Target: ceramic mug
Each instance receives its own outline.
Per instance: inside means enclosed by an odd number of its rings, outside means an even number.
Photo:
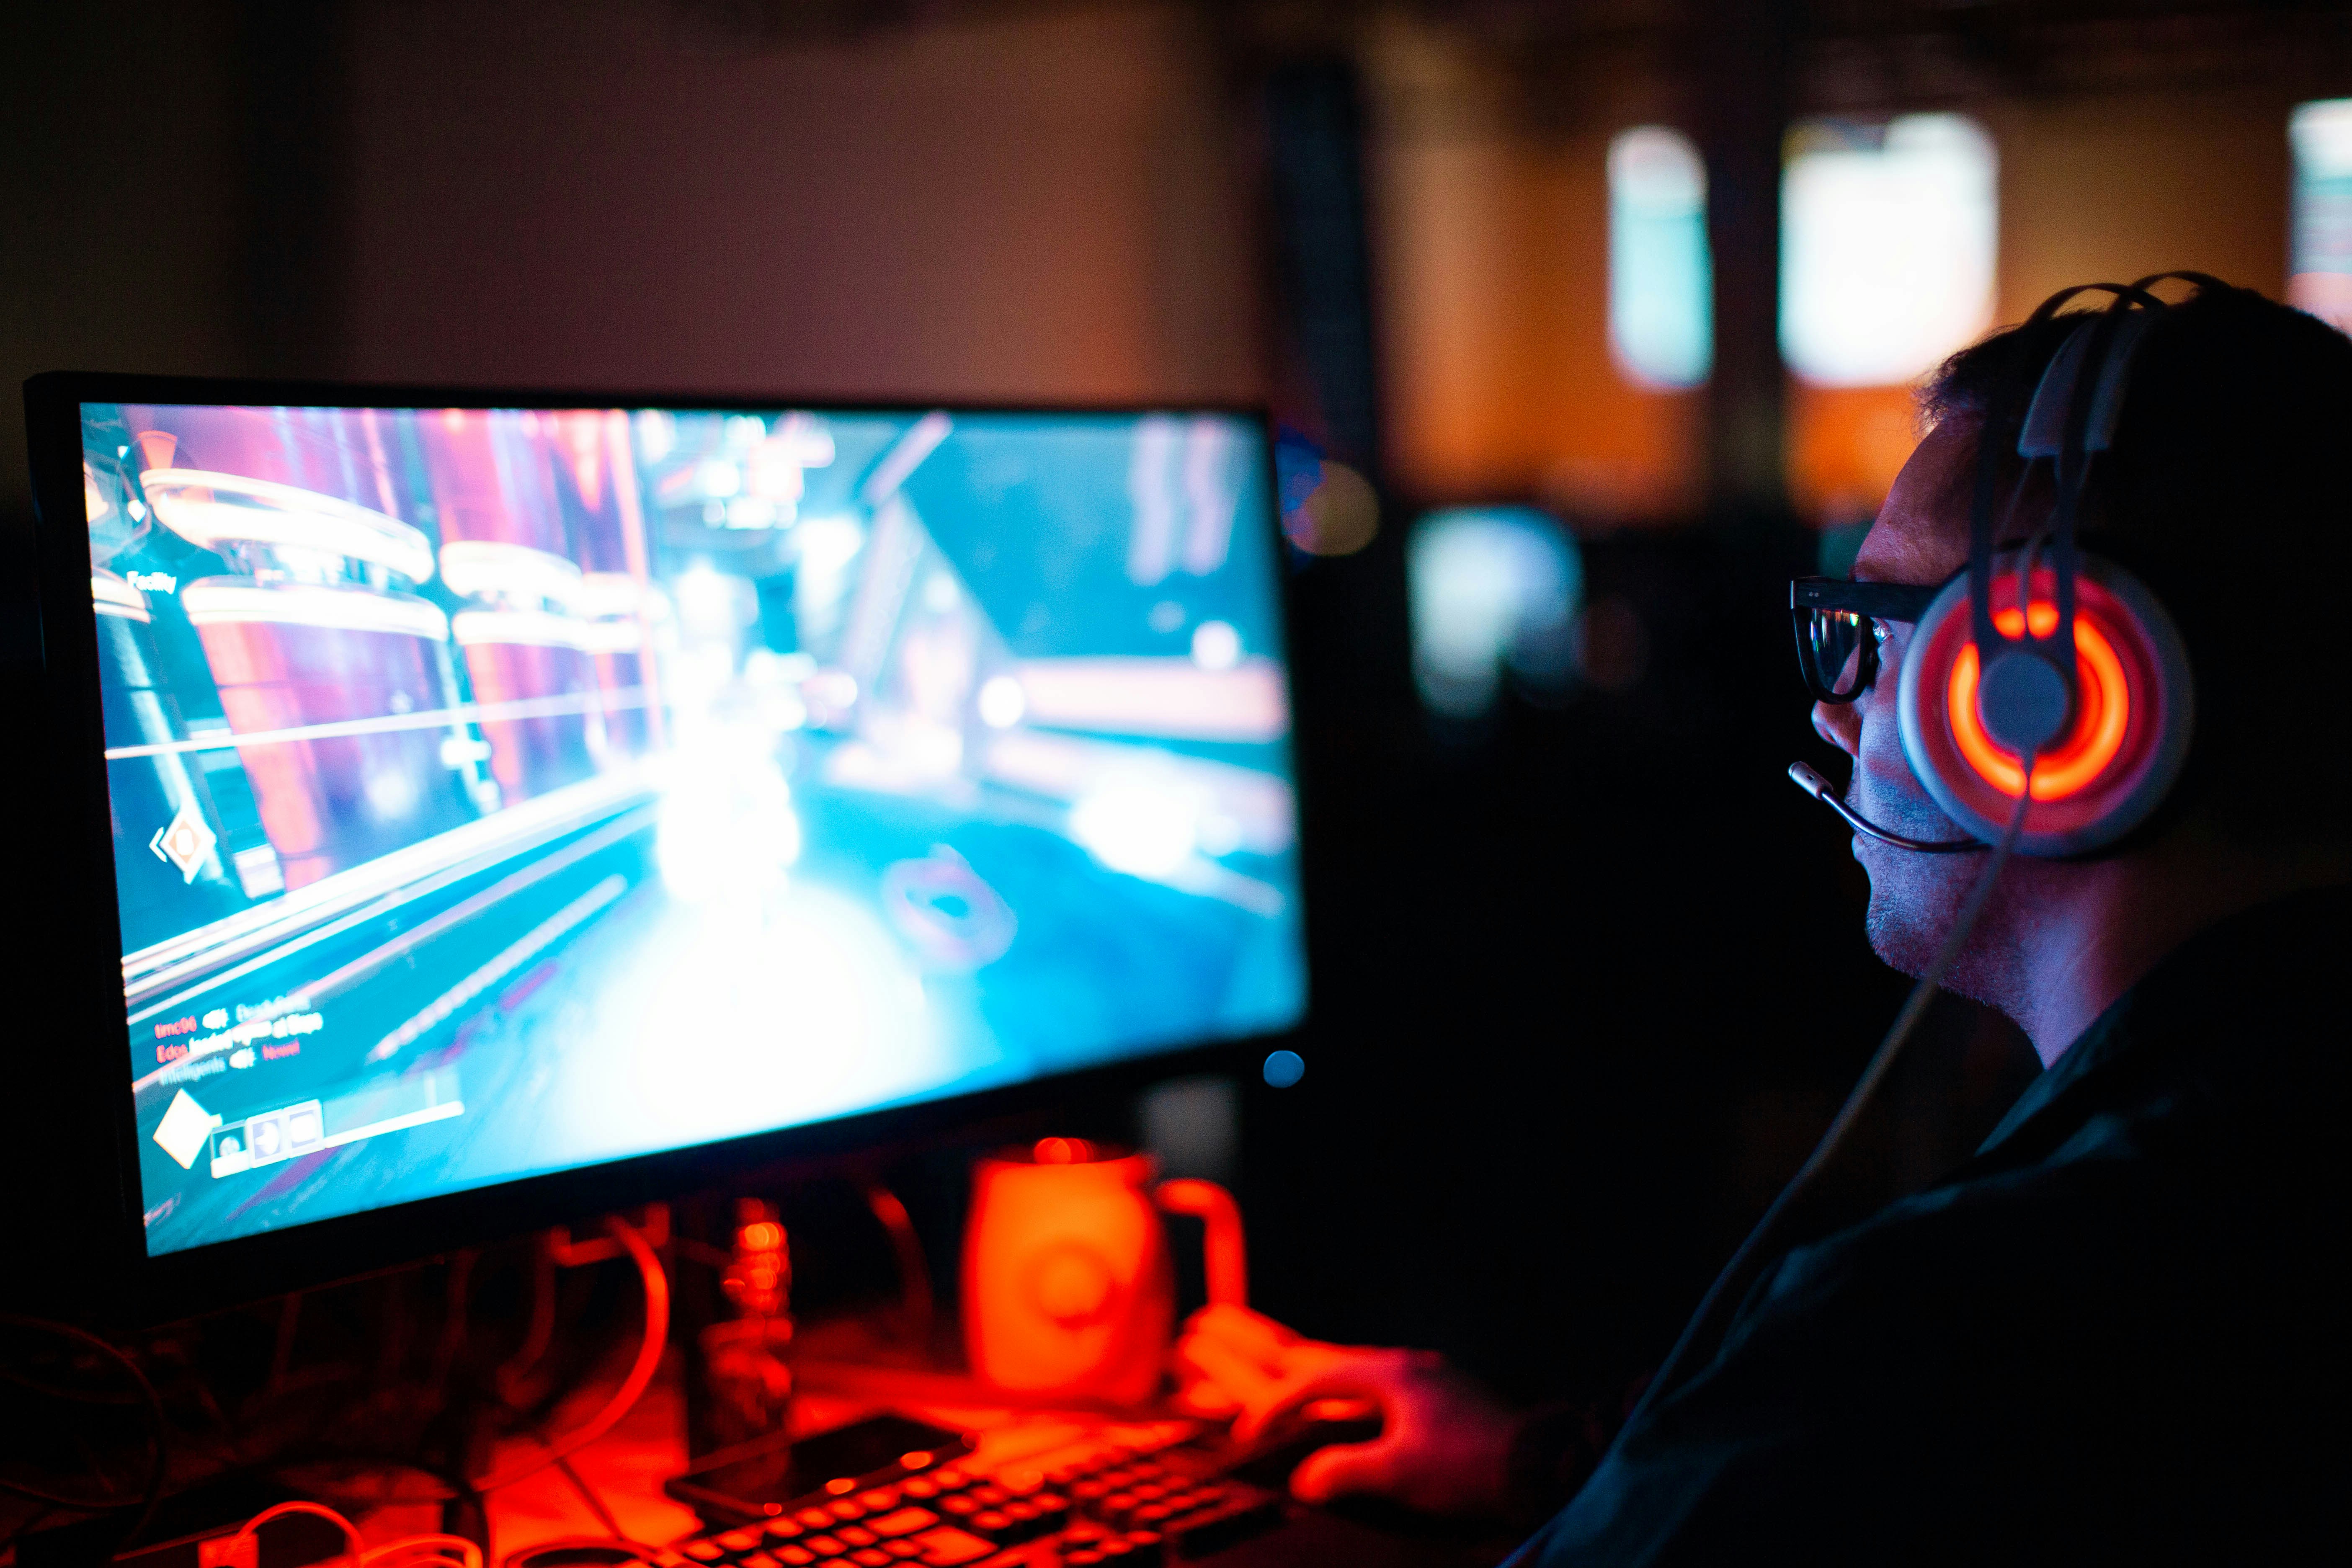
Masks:
[[[1224,1188],[1198,1179],[1159,1182],[1151,1156],[1057,1137],[987,1157],[977,1163],[963,1255],[962,1306],[969,1365],[977,1377],[999,1388],[1031,1395],[1124,1405],[1144,1404],[1157,1390],[1173,1331],[1175,1291],[1161,1212],[1193,1215],[1205,1221],[1204,1257],[1210,1301],[1245,1304],[1246,1288],[1244,1238],[1238,1207]]]

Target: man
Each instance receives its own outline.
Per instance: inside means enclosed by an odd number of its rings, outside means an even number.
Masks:
[[[2346,1559],[2347,1485],[2343,1342],[2352,1325],[2344,1264],[2352,1026],[2338,977],[2352,967],[2352,343],[2318,321],[2242,290],[2209,287],[2155,322],[2135,355],[2113,449],[2100,458],[2085,501],[2084,543],[2133,570],[2168,605],[2186,641],[2197,687],[2197,730],[2182,780],[2152,822],[2098,857],[2009,861],[1947,983],[2017,1020],[2047,1069],[1969,1162],[1925,1192],[1805,1241],[1764,1268],[1726,1330],[1589,1466],[1572,1422],[1511,1416],[1433,1356],[1320,1345],[1232,1310],[1202,1314],[1181,1348],[1199,1402],[1236,1404],[1244,1436],[1302,1399],[1370,1396],[1387,1415],[1378,1440],[1313,1455],[1292,1482],[1307,1500],[1373,1492],[1437,1513],[1503,1516],[1554,1486],[1574,1496],[1514,1561],[1535,1564],[1758,1562],[2264,1562]],[[1949,361],[1925,395],[1928,430],[1862,546],[1857,578],[1937,585],[1965,567],[1979,436],[1991,409],[2016,415],[2066,333],[2066,319],[1998,334]],[[1877,680],[1851,704],[1816,706],[1814,727],[1854,761],[1846,799],[1864,817],[1920,840],[1963,837],[1910,773],[1896,731],[1895,679],[1911,627],[1881,622]],[[1906,973],[1928,966],[1987,858],[1913,853],[1858,837],[1874,951]],[[2047,522],[2048,489],[2025,491],[2010,538]]]

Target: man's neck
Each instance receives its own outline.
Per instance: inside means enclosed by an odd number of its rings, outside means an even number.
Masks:
[[[2232,915],[2297,889],[2352,880],[2352,853],[2343,847],[2305,854],[2251,855],[2194,834],[2177,832],[2146,849],[2109,860],[2084,862],[2024,862],[2015,866],[2007,924],[2012,931],[2016,986],[2001,1005],[2029,1036],[2046,1068],[2055,1063],[2105,1010],[2190,936]]]

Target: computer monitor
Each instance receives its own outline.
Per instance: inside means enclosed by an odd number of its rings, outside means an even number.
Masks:
[[[45,752],[64,864],[91,871],[50,922],[60,1006],[112,1131],[89,1163],[120,1181],[119,1255],[152,1312],[331,1275],[793,1152],[796,1135],[880,1136],[889,1113],[1296,1028],[1308,1000],[1279,541],[1266,426],[1241,411],[977,409],[402,392],[61,375],[29,384],[44,578]]]

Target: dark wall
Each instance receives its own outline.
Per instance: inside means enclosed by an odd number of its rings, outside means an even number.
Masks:
[[[779,43],[678,25],[693,9],[642,0],[508,7],[450,4],[253,4],[14,8],[0,43],[8,242],[0,246],[0,381],[58,367],[1011,397],[1245,397],[1283,358],[1375,362],[1369,339],[1309,354],[1262,330],[1285,283],[1254,174],[1267,122],[1185,8],[1044,9],[1000,22]],[[1611,680],[1557,710],[1514,704],[1480,731],[1433,730],[1407,685],[1402,527],[1412,498],[1393,497],[1388,529],[1368,553],[1308,567],[1297,581],[1304,752],[1314,797],[1318,1013],[1300,1087],[1247,1090],[1243,1182],[1263,1303],[1318,1335],[1441,1345],[1521,1392],[1601,1387],[1654,1357],[1739,1229],[1801,1157],[1900,995],[1861,944],[1859,880],[1834,825],[1778,776],[1790,756],[1819,754],[1789,662],[1780,585],[1811,565],[1811,540],[1752,503],[1741,523],[1591,543],[1591,596],[1622,610]],[[22,426],[0,416],[0,511],[24,512]],[[919,1212],[943,1262],[957,1201],[937,1172]],[[1328,400],[1351,447],[1372,447],[1375,396]],[[1950,1133],[1931,1118],[1901,1133],[1916,1151]],[[1961,1060],[1971,1025],[1956,1016],[1942,1060]]]

